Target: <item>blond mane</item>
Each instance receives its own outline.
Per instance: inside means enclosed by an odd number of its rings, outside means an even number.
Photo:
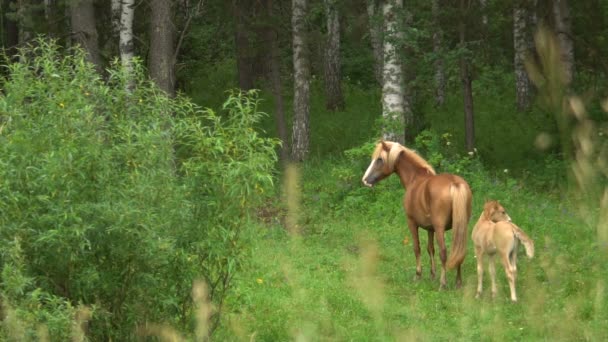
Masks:
[[[436,175],[434,168],[425,160],[414,151],[396,142],[389,141],[385,141],[377,144],[377,145],[372,157],[373,159],[382,158],[382,160],[388,164],[390,170],[393,170],[396,162],[402,151],[410,163],[422,169],[426,170],[429,174]],[[388,154],[383,148],[383,143],[390,147]]]

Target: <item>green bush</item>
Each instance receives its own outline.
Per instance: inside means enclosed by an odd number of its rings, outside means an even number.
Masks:
[[[78,50],[67,53],[51,42],[39,41],[37,47],[22,51],[22,62],[8,65],[9,77],[2,80],[0,102],[0,266],[2,270],[2,298],[15,298],[11,280],[20,274],[27,282],[22,287],[22,299],[8,302],[15,310],[36,317],[37,324],[47,325],[53,336],[65,336],[64,324],[52,324],[46,312],[59,312],[61,317],[74,317],[74,307],[82,305],[92,308],[88,334],[92,340],[133,340],[137,326],[153,323],[169,324],[190,335],[193,331],[192,281],[203,278],[209,285],[211,298],[216,306],[215,325],[220,319],[221,305],[245,252],[239,233],[248,225],[251,208],[257,206],[272,183],[272,174],[276,159],[276,140],[263,138],[252,128],[263,114],[257,111],[256,93],[231,93],[221,114],[199,108],[184,98],[169,99],[145,78],[140,63],[136,63],[135,74],[129,75],[117,67],[112,67],[107,83],[100,79]],[[14,250],[15,241],[19,241],[21,261],[16,274],[14,259],[8,251]],[[35,325],[24,325],[24,336],[36,335]],[[30,305],[38,293],[53,300],[39,300],[40,305]],[[131,92],[125,90],[130,76],[136,81]],[[0,331],[5,337],[11,331],[5,323]]]

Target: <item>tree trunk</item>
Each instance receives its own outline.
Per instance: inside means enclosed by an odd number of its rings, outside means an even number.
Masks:
[[[530,46],[531,36],[528,28],[529,14],[525,4],[521,1],[515,1],[513,13],[513,31],[514,53],[514,66],[516,89],[516,103],[519,111],[524,111],[529,108],[531,95],[530,93],[531,89],[530,81],[527,74],[525,66],[525,59]]]
[[[93,0],[75,0],[70,3],[70,13],[72,33],[73,44],[78,45],[86,51],[87,61],[93,64],[98,74],[103,74],[103,63],[100,52],[98,42],[98,33],[95,25],[96,19],[93,3]]]
[[[482,17],[482,25],[485,31],[486,30],[487,30],[488,23],[487,6],[487,0],[479,0]]]
[[[18,23],[17,28],[18,26],[18,46],[22,47],[29,43],[33,35],[30,27],[27,27],[24,19],[27,14],[27,7],[31,5],[29,2],[31,0],[17,0],[17,13]]]
[[[8,56],[14,56],[17,52],[17,47],[19,43],[19,30],[17,21],[13,19],[9,19],[6,15],[11,7],[15,5],[15,0],[2,0],[3,2],[2,6],[3,10],[2,16],[3,16],[4,27],[6,40],[4,42],[3,47],[6,49]]]
[[[279,154],[282,162],[285,163],[289,160],[289,145],[284,106],[283,92],[281,76],[280,61],[279,57],[280,53],[278,46],[278,33],[272,25],[268,24],[265,31],[268,47],[270,63],[270,79],[274,98],[276,127],[278,136],[282,143]],[[272,0],[266,0],[267,18],[269,22],[274,16]]]
[[[171,21],[172,13],[172,7],[171,2],[164,0],[151,0],[150,45],[149,70],[151,79],[153,79],[159,87],[171,97],[175,96],[174,81],[174,63],[173,56],[174,48],[173,25]]]
[[[472,85],[472,79],[470,69],[470,63],[465,52],[460,59],[460,74],[463,91],[463,98],[465,118],[465,147],[468,152],[474,151],[475,145],[474,115]],[[465,0],[460,0],[460,13],[459,34],[461,49],[466,50],[466,18],[468,10],[465,5]]]
[[[132,60],[134,56],[133,27],[134,10],[135,0],[122,0],[120,23],[120,42],[119,47],[121,59],[121,62],[131,80],[127,82],[128,91],[135,85],[131,79],[133,70]]]
[[[111,26],[113,34],[113,36],[118,37],[119,37],[120,33],[121,22],[122,4],[121,0],[111,0]]]
[[[239,85],[240,89],[247,90],[254,88],[253,54],[250,40],[251,40],[252,30],[251,25],[248,25],[247,19],[251,17],[251,5],[249,0],[237,0],[233,2],[235,25],[235,41],[237,64],[237,69]]]
[[[308,4],[306,0],[292,0],[292,18],[293,52],[294,76],[294,112],[292,142],[292,159],[295,161],[301,161],[305,159],[309,152],[309,113],[310,91],[310,67],[305,18]]]
[[[555,23],[555,29],[560,47],[560,59],[563,65],[564,75],[564,80],[565,84],[569,84],[572,82],[574,73],[574,51],[572,37],[570,10],[567,0],[553,0],[553,12]]]
[[[384,54],[383,79],[382,96],[382,114],[384,122],[383,135],[383,139],[394,141],[403,142],[404,138],[403,134],[404,120],[404,94],[403,73],[401,60],[395,43],[402,41],[403,35],[399,29],[396,12],[400,11],[402,7],[402,0],[386,0],[383,6],[383,12],[385,27],[385,31],[383,48]]]
[[[446,81],[444,64],[443,53],[443,32],[439,18],[440,8],[439,0],[433,0],[432,4],[433,30],[432,40],[433,42],[433,51],[435,56],[434,65],[435,97],[435,106],[443,106],[445,102]]]
[[[369,25],[370,38],[374,60],[374,74],[378,85],[383,86],[383,66],[384,62],[383,57],[383,41],[382,36],[383,18],[381,14],[378,10],[379,8],[378,0],[367,0],[367,9]]]
[[[326,104],[326,108],[331,111],[343,110],[345,106],[341,84],[340,59],[340,25],[338,12],[335,0],[324,0],[325,10],[327,18],[327,37],[325,49],[324,71],[325,81]]]
[[[403,80],[404,84],[403,93],[403,107],[404,133],[403,137],[405,144],[410,144],[414,143],[415,137],[420,126],[420,120],[414,116],[413,106],[414,100],[414,94],[413,83],[416,78],[416,66],[415,62],[412,58],[406,59],[405,56],[409,57],[414,55],[414,51],[411,44],[406,44],[402,50],[405,55],[400,57],[402,61]],[[413,26],[413,16],[408,10],[405,14],[404,24],[407,29]]]

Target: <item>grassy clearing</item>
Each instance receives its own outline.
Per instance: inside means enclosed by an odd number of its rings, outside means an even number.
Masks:
[[[234,339],[268,341],[297,339],[312,340],[353,340],[357,341],[417,339],[430,340],[607,340],[608,304],[605,292],[605,256],[598,254],[595,228],[577,219],[577,203],[557,193],[533,193],[525,190],[525,185],[502,174],[473,177],[474,203],[473,221],[477,219],[485,198],[500,199],[515,221],[535,240],[538,255],[530,261],[520,249],[517,284],[519,303],[510,304],[508,285],[501,266],[497,267],[499,290],[496,300],[490,298],[488,277],[484,278],[484,297],[478,301],[474,299],[476,280],[475,260],[471,242],[464,266],[464,288],[454,289],[455,272],[448,272],[449,290],[440,292],[438,279],[430,280],[425,233],[421,231],[424,277],[414,282],[415,260],[401,205],[403,190],[394,176],[372,190],[359,187],[357,178],[340,181],[327,176],[340,167],[327,163],[303,169],[300,216],[302,235],[291,236],[281,225],[253,227],[250,232],[251,257],[244,271],[239,274],[234,291],[227,304],[226,322],[216,333],[219,340]]]

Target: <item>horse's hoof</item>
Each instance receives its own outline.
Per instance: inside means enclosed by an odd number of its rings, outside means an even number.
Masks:
[[[442,291],[447,290],[447,288],[446,284],[440,284],[439,290]]]
[[[461,282],[457,282],[455,286],[456,286],[457,290],[458,289],[462,288],[462,283]]]
[[[475,299],[480,299],[481,297],[481,292],[477,292],[475,296]]]
[[[415,274],[414,278],[412,279],[415,281],[420,281],[421,279],[421,274]]]
[[[437,279],[436,278],[436,277],[435,273],[431,273],[430,275],[430,279],[433,280]]]

